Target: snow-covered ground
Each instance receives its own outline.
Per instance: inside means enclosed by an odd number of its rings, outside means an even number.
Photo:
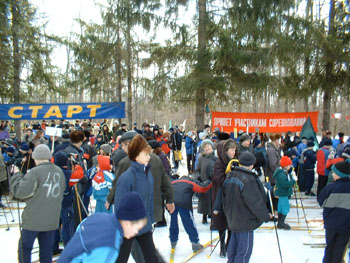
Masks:
[[[308,222],[310,231],[307,232],[305,218],[302,210],[295,207],[296,203],[295,199],[289,200],[292,206],[286,221],[293,227],[301,228],[301,230],[278,230],[278,234],[281,251],[284,263],[318,263],[322,262],[324,248],[314,247],[310,244],[324,244],[325,242],[323,225],[321,221],[322,217],[322,210],[317,204],[315,197],[306,197],[302,195],[302,199],[305,209],[306,219],[311,222]],[[276,234],[271,221],[255,231],[254,236],[254,247],[250,263],[281,263]],[[19,235],[17,203],[13,203],[12,211],[14,218],[14,222],[10,222],[12,219],[11,213],[6,208],[6,214],[10,224],[10,230],[6,232],[6,223],[3,211],[0,209],[0,263],[12,263],[17,262],[17,250]],[[167,263],[169,262],[170,254],[169,230],[167,226],[162,228],[156,228],[154,232],[154,243]],[[181,262],[185,259],[192,253],[190,241],[180,222],[180,232],[179,239],[175,254],[174,262]],[[213,252],[211,257],[208,257],[213,247],[208,247],[188,262],[207,263],[211,262],[216,263],[225,262],[228,260],[219,257],[219,247]],[[201,222],[201,215],[197,213],[197,209],[195,208],[194,213],[201,244],[207,243],[211,239],[210,224],[203,225]],[[179,171],[180,175],[188,173],[185,165],[187,161],[183,160],[180,167]],[[32,254],[32,260],[38,259],[38,252]],[[24,203],[20,203],[20,212],[23,212]],[[212,235],[213,238],[217,237],[218,233],[214,231]],[[170,217],[167,213],[166,218],[169,224]],[[135,262],[130,256],[129,262]],[[300,200],[298,197],[298,203],[300,207]],[[196,207],[196,200],[194,200],[194,206]],[[34,247],[39,246],[35,243]],[[298,214],[300,218],[298,223]],[[183,154],[184,158],[187,155]]]

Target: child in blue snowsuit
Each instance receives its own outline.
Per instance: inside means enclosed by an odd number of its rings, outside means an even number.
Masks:
[[[88,217],[79,225],[75,234],[62,253],[58,261],[60,263],[75,263],[82,262],[86,263],[99,262],[115,262],[119,254],[119,249],[123,241],[123,237],[129,239],[135,236],[138,232],[147,223],[147,213],[143,201],[138,193],[134,192],[127,192],[124,196],[122,201],[117,208],[115,214],[96,213]]]
[[[192,197],[195,192],[200,193],[205,193],[211,188],[212,184],[209,180],[202,183],[187,176],[183,176],[178,179],[171,182],[174,189],[175,195],[175,210],[171,215],[170,230],[170,239],[172,248],[175,248],[178,240],[179,229],[178,224],[178,214],[180,214],[181,219],[184,226],[185,230],[189,237],[192,244],[192,250],[195,252],[201,249],[202,245],[199,242],[198,232],[195,225],[193,217]]]
[[[115,177],[114,173],[109,172],[111,169],[110,160],[110,156],[105,156],[99,155],[94,157],[93,158],[94,166],[96,167],[95,174],[90,175],[90,179],[93,175],[92,185],[93,189],[93,196],[96,201],[96,205],[95,212],[105,212],[112,213],[112,209],[106,210],[105,204],[109,191],[112,187],[112,182]]]

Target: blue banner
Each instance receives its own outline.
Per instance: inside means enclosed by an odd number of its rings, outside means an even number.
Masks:
[[[40,120],[49,119],[94,119],[125,118],[125,102],[113,102],[111,103],[82,103],[60,104],[0,104],[0,119],[5,120],[35,120],[42,119]]]

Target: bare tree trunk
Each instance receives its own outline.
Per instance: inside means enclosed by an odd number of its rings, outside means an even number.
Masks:
[[[14,94],[13,101],[15,103],[19,103],[21,102],[20,89],[20,81],[21,63],[21,59],[19,49],[19,40],[18,36],[19,28],[19,17],[18,2],[15,0],[11,0],[10,4],[11,4],[12,26],[11,30],[12,35],[13,55],[13,90]],[[15,123],[15,130],[17,138],[21,138],[21,133],[20,120],[15,120],[14,125]]]
[[[117,47],[116,58],[116,62],[115,67],[116,65],[117,79],[117,87],[118,101],[121,102],[122,100],[122,66],[121,59],[122,55],[121,48],[120,27],[120,22],[118,18],[117,25]],[[119,4],[118,2],[117,12],[119,12]],[[121,125],[121,118],[119,118],[119,122]]]
[[[333,61],[328,61],[326,64],[326,80],[323,86],[323,90],[324,94],[323,99],[323,118],[322,123],[323,129],[329,130],[330,128],[330,113],[331,99],[333,91],[332,88],[333,87],[332,82]],[[335,7],[335,0],[330,0],[329,23],[329,29],[328,34],[330,35],[334,35],[334,31]]]
[[[126,32],[127,36],[126,35],[127,51],[127,58],[126,62],[127,66],[127,81],[128,91],[127,98],[128,96],[127,102],[128,100],[127,111],[127,116],[129,127],[130,130],[132,127],[132,71],[131,60],[132,56],[131,43],[131,21],[130,13],[131,11],[129,6],[127,13],[127,28]]]
[[[199,17],[198,34],[198,67],[197,78],[198,86],[196,90],[196,129],[204,129],[204,115],[206,96],[205,91],[205,81],[208,77],[208,66],[206,54],[207,39],[206,32],[206,0],[198,0]],[[205,78],[199,76],[201,74]]]

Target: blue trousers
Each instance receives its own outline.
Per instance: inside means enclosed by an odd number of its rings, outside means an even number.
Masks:
[[[290,209],[289,200],[287,196],[279,196],[278,203],[278,213],[280,213],[286,216],[287,216],[288,212],[289,214]]]
[[[194,211],[175,206],[175,210],[174,211],[171,215],[170,230],[169,228],[170,234],[170,241],[173,242],[177,242],[178,238],[179,231],[178,222],[178,214],[180,214],[181,219],[186,232],[188,234],[189,238],[192,243],[199,243],[199,239],[198,232],[195,225],[193,216],[193,212]]]
[[[19,241],[18,258],[20,263],[31,263],[31,253],[35,239],[38,238],[39,246],[39,255],[41,263],[52,263],[52,250],[55,232],[55,230],[51,231],[42,231],[44,232],[25,230],[23,229],[21,232],[21,238]]]
[[[313,186],[314,182],[314,176],[315,178],[314,170],[305,170],[304,176],[305,184],[305,192],[310,192]]]
[[[349,232],[341,232],[330,229],[326,229],[325,233],[326,235],[326,246],[323,261],[323,263],[333,263],[337,262],[342,263],[345,261],[343,259],[345,255],[350,236]]]
[[[96,199],[96,204],[95,213],[97,212],[101,212],[110,213],[110,215],[113,211],[111,207],[108,211],[105,206],[106,199],[104,200],[100,199]]]
[[[227,255],[228,259],[227,263],[248,263],[250,259],[252,253],[254,236],[253,235],[253,231],[249,231],[247,232],[231,232],[231,235],[227,250]]]

